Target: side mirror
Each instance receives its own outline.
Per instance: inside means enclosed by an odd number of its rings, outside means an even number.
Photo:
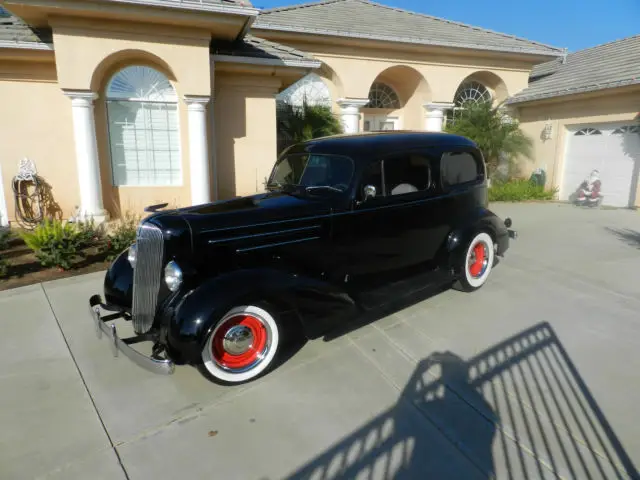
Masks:
[[[377,193],[376,187],[372,185],[366,185],[363,190],[363,201],[365,202],[370,199],[375,198],[375,197]]]

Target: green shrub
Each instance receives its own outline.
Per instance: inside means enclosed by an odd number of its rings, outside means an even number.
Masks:
[[[8,228],[0,227],[0,251],[5,250],[9,248],[9,243],[11,239],[12,235],[11,230]]]
[[[525,179],[516,179],[505,182],[494,183],[489,189],[489,201],[495,202],[496,201],[513,202],[533,200],[552,200],[558,189],[547,190],[541,185],[537,185],[530,181]]]
[[[21,236],[25,243],[35,254],[42,266],[47,267],[56,267],[64,269],[70,269],[74,260],[79,256],[85,239],[85,236],[78,225],[73,223],[67,223],[63,224],[62,221],[53,219],[46,219],[31,232],[22,232]]]
[[[77,222],[77,228],[79,236],[81,249],[94,246],[99,246],[103,242],[105,234],[103,226],[96,226],[93,217],[90,220]]]
[[[137,228],[140,221],[140,217],[128,213],[121,219],[117,221],[112,231],[107,234],[104,243],[104,250],[107,254],[107,259],[112,260],[134,243],[136,238]]]
[[[8,272],[9,265],[6,259],[5,259],[0,256],[0,278],[7,276]]]

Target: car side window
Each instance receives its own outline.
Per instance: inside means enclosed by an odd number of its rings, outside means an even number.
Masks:
[[[442,182],[444,187],[450,187],[458,185],[477,181],[481,179],[483,174],[483,169],[480,160],[475,158],[470,152],[446,152],[442,155],[440,169]]]
[[[424,154],[416,153],[409,153],[398,156],[390,157],[384,160],[384,171],[385,191],[387,196],[392,196],[427,191],[432,187],[432,175],[430,162],[430,158]]]

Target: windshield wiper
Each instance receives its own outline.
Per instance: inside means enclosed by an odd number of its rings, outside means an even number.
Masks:
[[[340,189],[329,185],[320,185],[316,186],[309,186],[304,189],[308,192],[312,190],[319,189],[326,189],[338,192],[342,192],[344,191]]]

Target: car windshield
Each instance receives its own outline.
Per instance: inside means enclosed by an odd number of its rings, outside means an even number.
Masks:
[[[338,155],[314,154],[290,154],[282,157],[277,161],[269,182],[269,187],[281,187],[290,186],[303,187],[308,190],[313,189],[325,188],[330,190],[345,191],[350,184],[354,171],[354,165],[350,158]]]

